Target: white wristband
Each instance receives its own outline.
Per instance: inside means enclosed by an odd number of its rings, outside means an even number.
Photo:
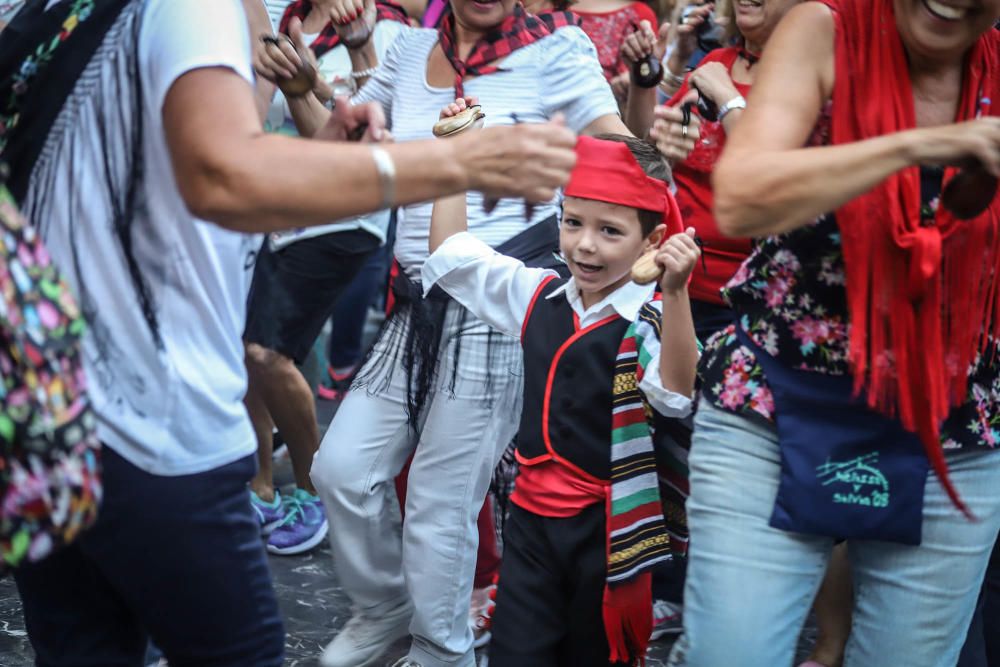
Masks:
[[[738,96],[728,101],[720,108],[718,116],[718,122],[721,124],[725,116],[730,112],[736,109],[746,109],[747,104],[745,98],[741,95]]]
[[[373,159],[375,164],[379,179],[381,195],[381,203],[378,210],[383,210],[391,208],[395,200],[395,191],[396,171],[394,162],[389,153],[380,147],[374,145],[370,147]]]

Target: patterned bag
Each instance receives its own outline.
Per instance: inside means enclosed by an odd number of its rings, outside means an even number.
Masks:
[[[0,574],[20,563],[37,561],[69,542],[95,521],[102,491],[99,467],[100,445],[95,432],[95,421],[85,391],[80,344],[84,323],[70,290],[52,263],[40,238],[19,212],[9,191],[0,183],[0,395]]]

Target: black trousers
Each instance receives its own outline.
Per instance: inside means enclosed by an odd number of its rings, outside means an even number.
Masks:
[[[500,571],[489,653],[491,667],[608,667],[609,648],[603,623],[602,604],[607,565],[606,556],[605,507],[601,502],[570,518],[557,519],[540,516],[513,505],[504,531],[504,553]]]
[[[331,233],[298,241],[279,251],[272,251],[265,240],[257,261],[249,294],[244,340],[277,352],[302,365],[340,298],[369,256],[379,247],[379,238],[361,229]]]

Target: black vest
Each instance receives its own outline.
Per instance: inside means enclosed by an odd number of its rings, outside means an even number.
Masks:
[[[630,322],[616,315],[604,319],[582,330],[578,330],[578,320],[565,295],[547,298],[566,281],[553,279],[543,286],[536,295],[523,327],[522,342],[524,357],[524,400],[517,447],[522,461],[535,462],[556,459],[600,480],[609,480],[612,419],[612,392],[617,354]]]

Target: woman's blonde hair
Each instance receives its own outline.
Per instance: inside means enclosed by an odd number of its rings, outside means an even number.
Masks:
[[[715,14],[718,19],[722,19],[718,22],[723,25],[723,44],[742,43],[743,37],[738,28],[735,16],[735,0],[718,0],[716,4]]]

